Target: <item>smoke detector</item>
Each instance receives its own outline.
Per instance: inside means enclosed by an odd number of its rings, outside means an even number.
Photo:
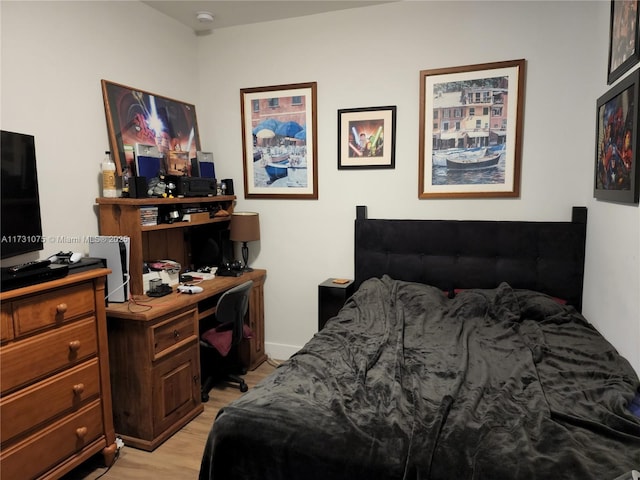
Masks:
[[[201,11],[196,13],[196,17],[199,22],[202,23],[212,23],[214,19],[214,15],[210,12],[206,11]]]

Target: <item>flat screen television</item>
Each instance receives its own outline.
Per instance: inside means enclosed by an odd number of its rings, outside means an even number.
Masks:
[[[0,147],[1,167],[0,215],[1,231],[0,255],[2,259],[26,253],[42,250],[44,246],[43,242],[36,162],[35,144],[33,135],[11,132],[2,130]]]

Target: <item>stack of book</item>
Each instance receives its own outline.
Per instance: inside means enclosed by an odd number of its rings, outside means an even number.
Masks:
[[[141,226],[152,226],[158,224],[158,207],[148,206],[144,206],[140,208],[141,222]]]

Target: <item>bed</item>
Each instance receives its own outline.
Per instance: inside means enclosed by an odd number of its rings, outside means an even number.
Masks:
[[[228,480],[243,479],[279,480],[466,479],[613,479],[640,467],[640,437],[639,380],[633,369],[581,314],[587,213],[584,207],[573,207],[571,222],[548,222],[367,219],[367,207],[357,207],[355,226],[355,292],[340,311],[305,346],[258,385],[220,411],[209,434],[202,458],[200,479]]]

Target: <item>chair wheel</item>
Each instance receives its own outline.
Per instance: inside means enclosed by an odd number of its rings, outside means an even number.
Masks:
[[[239,388],[241,392],[245,392],[248,391],[248,385],[244,382],[240,384]]]
[[[202,403],[205,403],[209,401],[209,395],[206,393],[202,393],[201,395],[201,399]]]

